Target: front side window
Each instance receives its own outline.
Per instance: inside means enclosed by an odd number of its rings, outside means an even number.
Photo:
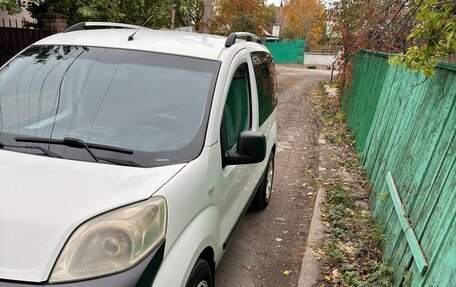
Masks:
[[[248,67],[246,62],[238,67],[232,79],[228,94],[224,108],[222,122],[221,131],[222,153],[235,148],[239,134],[243,131],[250,129],[250,93]]]
[[[277,86],[274,62],[273,62],[270,54],[266,52],[253,52],[251,56],[254,68],[258,94],[259,110],[259,125],[263,124],[274,110],[277,104]]]
[[[197,156],[203,147],[209,108],[220,62],[147,52],[117,49],[77,46],[32,46],[12,61],[0,71],[0,141],[7,146],[19,145],[17,137],[31,137],[61,140],[66,137],[77,138],[89,143],[117,147],[132,150],[133,155],[111,154],[109,156],[140,162],[143,166],[155,166],[187,161]],[[84,160],[90,160],[85,150],[52,145],[48,148],[65,158]],[[10,148],[19,152],[39,153],[37,149]],[[106,151],[96,150],[97,155],[107,156]]]

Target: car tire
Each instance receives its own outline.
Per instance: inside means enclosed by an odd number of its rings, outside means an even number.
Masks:
[[[252,203],[252,207],[256,210],[260,211],[265,209],[269,204],[272,193],[272,189],[274,173],[274,153],[272,153],[269,160],[266,170],[261,183],[254,198]]]
[[[207,261],[202,259],[198,259],[193,268],[190,275],[188,280],[185,286],[188,287],[213,287],[214,285],[212,272],[208,262]]]

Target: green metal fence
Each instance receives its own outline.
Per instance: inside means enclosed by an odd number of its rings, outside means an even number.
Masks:
[[[388,55],[366,51],[362,51],[356,55],[354,60],[355,70],[349,93],[344,96],[343,108],[346,113],[349,126],[355,136],[357,152],[363,152],[363,164],[372,183],[371,201],[374,216],[385,230],[386,240],[384,246],[385,258],[390,260],[395,270],[395,283],[398,287],[406,274],[411,275],[411,286],[455,286],[456,270],[456,99],[456,69],[454,65],[440,65],[435,76],[428,78],[400,67],[388,65]],[[410,238],[405,236],[405,232],[411,232],[409,227],[401,227],[400,217],[394,208],[400,210],[400,202],[395,202],[391,187],[387,182],[387,173],[391,174],[407,217],[405,222],[410,225],[415,234],[419,245],[410,244]],[[415,255],[422,251],[428,267],[423,269],[421,260]]]
[[[269,41],[265,40],[264,44],[271,52],[276,63],[297,63],[304,64],[304,56],[306,44],[306,41],[302,40],[293,40]]]

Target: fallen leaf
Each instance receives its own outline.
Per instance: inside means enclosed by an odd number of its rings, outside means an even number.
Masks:
[[[325,280],[330,281],[331,281],[331,277],[329,275],[325,275],[324,278]]]
[[[351,255],[351,256],[355,255],[357,251],[356,248],[353,247],[343,243],[342,244],[341,242],[340,247],[343,251],[349,255]]]
[[[311,196],[315,193],[311,192],[308,192],[307,195],[309,196]]]
[[[286,270],[282,273],[285,275],[290,275],[292,272],[293,271],[287,270]]]

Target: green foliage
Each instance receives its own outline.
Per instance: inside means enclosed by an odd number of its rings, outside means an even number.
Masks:
[[[338,122],[343,122],[345,119],[345,114],[343,112],[339,111],[340,112],[337,112],[335,116],[335,120]]]
[[[318,0],[290,0],[283,8],[283,26],[282,36],[287,38],[296,39],[305,39],[312,47],[319,43],[324,36],[324,34],[326,27],[326,16],[323,5]]]
[[[324,280],[320,286],[344,287],[349,286],[379,286],[386,287],[393,286],[393,272],[390,262],[383,260],[380,248],[387,241],[383,232],[384,228],[377,225],[368,209],[367,189],[368,181],[355,155],[350,152],[354,147],[348,143],[340,142],[338,146],[344,149],[334,154],[331,159],[338,162],[340,168],[344,167],[352,175],[351,179],[341,175],[336,175],[336,180],[323,176],[325,183],[326,197],[324,206],[322,210],[322,222],[327,228],[327,233],[322,245],[313,253],[317,259],[321,259],[321,263]],[[312,100],[315,105],[315,111],[322,120],[324,133],[326,137],[344,133],[348,130],[340,109],[340,98],[326,91],[326,82],[321,82],[316,88]]]
[[[238,31],[251,32],[261,36],[264,35],[264,31],[272,31],[272,24],[274,23],[276,10],[272,4],[268,6],[264,4],[264,0],[220,0],[216,2],[215,7],[214,28],[213,33],[225,35]]]
[[[204,11],[204,0],[174,0],[174,3],[176,11],[176,26],[194,26],[198,29],[202,26]]]
[[[165,0],[151,0],[133,1],[111,0],[36,0],[30,2],[27,8],[35,18],[40,14],[48,12],[54,12],[63,14],[68,16],[68,24],[71,25],[78,22],[85,21],[102,21],[123,22],[141,25],[151,16],[153,16],[147,26],[155,28],[159,28],[170,25],[171,19],[171,15],[172,5],[171,1]]]
[[[413,14],[416,9],[416,5],[410,0],[342,0],[333,2],[328,12],[329,21],[333,24],[330,30],[331,34],[329,42],[336,46],[340,47],[339,62],[339,73],[338,77],[339,87],[345,92],[349,88],[353,71],[353,55],[363,49],[387,52],[398,52],[403,51],[408,43],[406,37],[413,26]]]
[[[248,16],[244,14],[239,14],[234,16],[232,25],[230,30],[231,32],[242,31],[251,31],[252,33],[256,33],[256,27],[257,25],[255,20]]]
[[[21,7],[16,0],[0,0],[0,11],[7,11],[9,14],[14,15],[21,12]]]
[[[389,197],[389,192],[387,191],[383,191],[385,192],[380,192],[377,194],[377,198],[382,201],[386,201]]]
[[[343,186],[342,182],[337,182],[328,187],[327,191],[324,218],[329,224],[329,233],[319,252],[324,257],[324,269],[328,270],[333,284],[332,286],[355,286],[360,287],[375,286],[388,287],[393,286],[392,279],[393,270],[388,262],[382,260],[381,253],[379,249],[380,245],[384,242],[385,237],[380,228],[375,223],[369,212],[363,211],[356,207],[355,202],[358,198],[357,193]]]
[[[455,3],[451,1],[431,0],[424,0],[420,6],[416,15],[416,24],[407,39],[415,44],[408,48],[404,54],[397,55],[390,60],[390,63],[397,64],[405,66],[413,71],[419,71],[428,77],[433,76],[437,65],[440,61],[456,53],[456,19],[455,15],[456,11],[456,7]]]
[[[412,272],[410,271],[405,271],[404,273],[404,277],[402,285],[402,287],[411,287]]]

